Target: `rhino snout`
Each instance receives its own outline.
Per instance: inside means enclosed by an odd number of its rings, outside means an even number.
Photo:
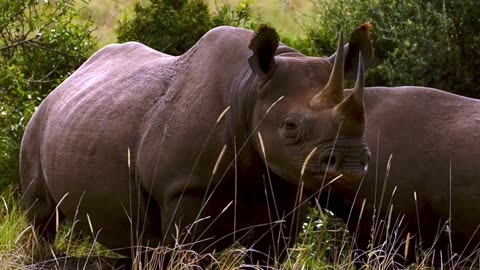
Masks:
[[[343,165],[342,163],[341,173],[343,173],[345,177],[352,178],[359,178],[363,177],[368,170],[369,161],[371,157],[371,155],[370,151],[364,151],[361,155],[357,156],[352,156],[344,160]]]

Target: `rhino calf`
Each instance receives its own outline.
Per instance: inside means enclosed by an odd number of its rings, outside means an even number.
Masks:
[[[262,26],[257,32],[233,27],[218,27],[208,32],[186,53],[175,58],[134,42],[107,46],[96,53],[43,101],[28,123],[21,145],[21,184],[29,218],[37,230],[50,241],[55,235],[55,208],[59,209],[59,217],[78,221],[77,228],[98,234],[98,242],[119,253],[129,256],[131,246],[173,246],[178,242],[197,252],[219,251],[236,241],[253,250],[246,262],[270,264],[283,259],[286,248],[292,245],[307,208],[304,194],[315,194],[329,181],[342,174],[347,181],[357,181],[365,172],[370,154],[365,139],[365,109],[363,99],[363,61],[367,67],[372,55],[368,23],[356,28],[346,46],[340,38],[337,53],[329,58],[308,57],[282,44],[273,28]],[[343,98],[343,76],[355,77],[358,72],[357,86],[350,96]],[[331,184],[342,186],[343,180]]]
[[[364,180],[345,186],[340,190],[332,190],[328,203],[330,210],[348,222],[349,231],[355,235],[358,246],[364,251],[371,244],[376,247],[380,246],[387,253],[392,252],[413,261],[418,246],[424,250],[432,249],[432,255],[438,262],[452,259],[452,264],[462,262],[462,257],[477,256],[480,240],[480,233],[478,229],[480,225],[480,188],[479,184],[480,170],[478,163],[480,159],[480,101],[431,88],[408,86],[403,87],[365,87],[365,104],[368,120],[366,132],[367,142],[372,152],[372,159],[369,170]]]

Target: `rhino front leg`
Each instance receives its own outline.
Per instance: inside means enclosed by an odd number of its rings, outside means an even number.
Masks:
[[[271,223],[263,228],[259,228],[253,231],[242,243],[247,249],[248,251],[245,261],[246,266],[254,266],[269,267],[273,267],[273,269],[277,269],[281,268],[281,265],[287,256],[288,249],[294,245],[298,232],[299,226],[296,225],[300,222],[298,218],[288,218],[288,217],[283,220],[278,220]]]
[[[245,268],[254,268],[259,267],[262,269],[270,267],[274,269],[279,269],[286,256],[286,249],[292,245],[293,241],[289,241],[286,237],[282,237],[278,230],[272,228],[270,232],[262,230],[257,233],[254,233],[252,239],[257,239],[252,243],[244,243],[247,250],[247,255],[245,259]]]
[[[166,246],[173,247],[179,247],[185,251],[192,250],[200,254],[215,251],[219,252],[233,243],[233,218],[232,203],[227,199],[221,196],[213,196],[208,203],[204,204],[204,193],[200,192],[186,192],[179,196],[175,199],[170,201],[162,211],[162,229],[164,236],[164,242]],[[218,192],[219,195],[223,193]]]
[[[294,245],[299,231],[308,211],[308,206],[304,204],[298,207],[292,207],[296,204],[293,201],[291,205],[285,205],[279,204],[280,217],[273,220],[266,220],[258,226],[246,237],[242,243],[249,251],[245,263],[248,268],[250,266],[273,267],[272,269],[279,269],[286,258],[288,254],[288,249]],[[262,214],[262,210],[259,206],[253,215],[257,217],[264,216],[262,217],[273,216],[273,214],[268,215],[265,208]]]

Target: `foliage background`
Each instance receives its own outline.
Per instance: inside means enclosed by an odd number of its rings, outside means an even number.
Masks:
[[[478,31],[480,27],[480,1],[470,0],[427,0],[423,1],[409,0],[400,1],[392,0],[341,0],[337,1],[323,0],[315,0],[313,12],[316,22],[307,27],[309,44],[314,53],[321,55],[327,54],[333,50],[336,42],[335,36],[339,29],[344,29],[347,33],[362,21],[370,21],[373,26],[373,40],[375,52],[375,61],[373,66],[367,74],[367,85],[375,85],[393,86],[400,85],[417,85],[433,87],[472,97],[480,97],[480,59],[479,55],[480,41],[480,35]]]
[[[66,0],[51,2],[47,1],[17,0],[0,1],[0,147],[0,188],[8,186],[8,184],[17,182],[18,176],[18,154],[21,137],[26,124],[34,110],[41,100],[82,63],[86,60],[93,50],[95,41],[91,33],[92,21],[88,19],[81,22],[75,21],[78,15],[74,7],[75,0]]]

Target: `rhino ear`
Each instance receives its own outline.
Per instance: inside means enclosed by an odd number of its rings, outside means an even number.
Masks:
[[[359,59],[359,51],[363,55],[363,59],[364,69],[366,70],[372,62],[373,56],[373,52],[372,43],[370,35],[370,31],[372,27],[369,22],[365,22],[359,26],[354,30],[350,36],[349,42],[345,45],[344,49],[345,59],[345,79],[352,80],[356,79],[357,70]],[[333,65],[336,55],[336,54],[329,57],[329,59]]]
[[[274,28],[267,26],[269,25],[261,24],[257,32],[253,36],[249,46],[249,49],[253,51],[253,55],[248,60],[251,68],[255,73],[260,75],[265,78],[270,76],[275,67],[276,63],[274,56],[279,44],[279,37],[277,33]]]

